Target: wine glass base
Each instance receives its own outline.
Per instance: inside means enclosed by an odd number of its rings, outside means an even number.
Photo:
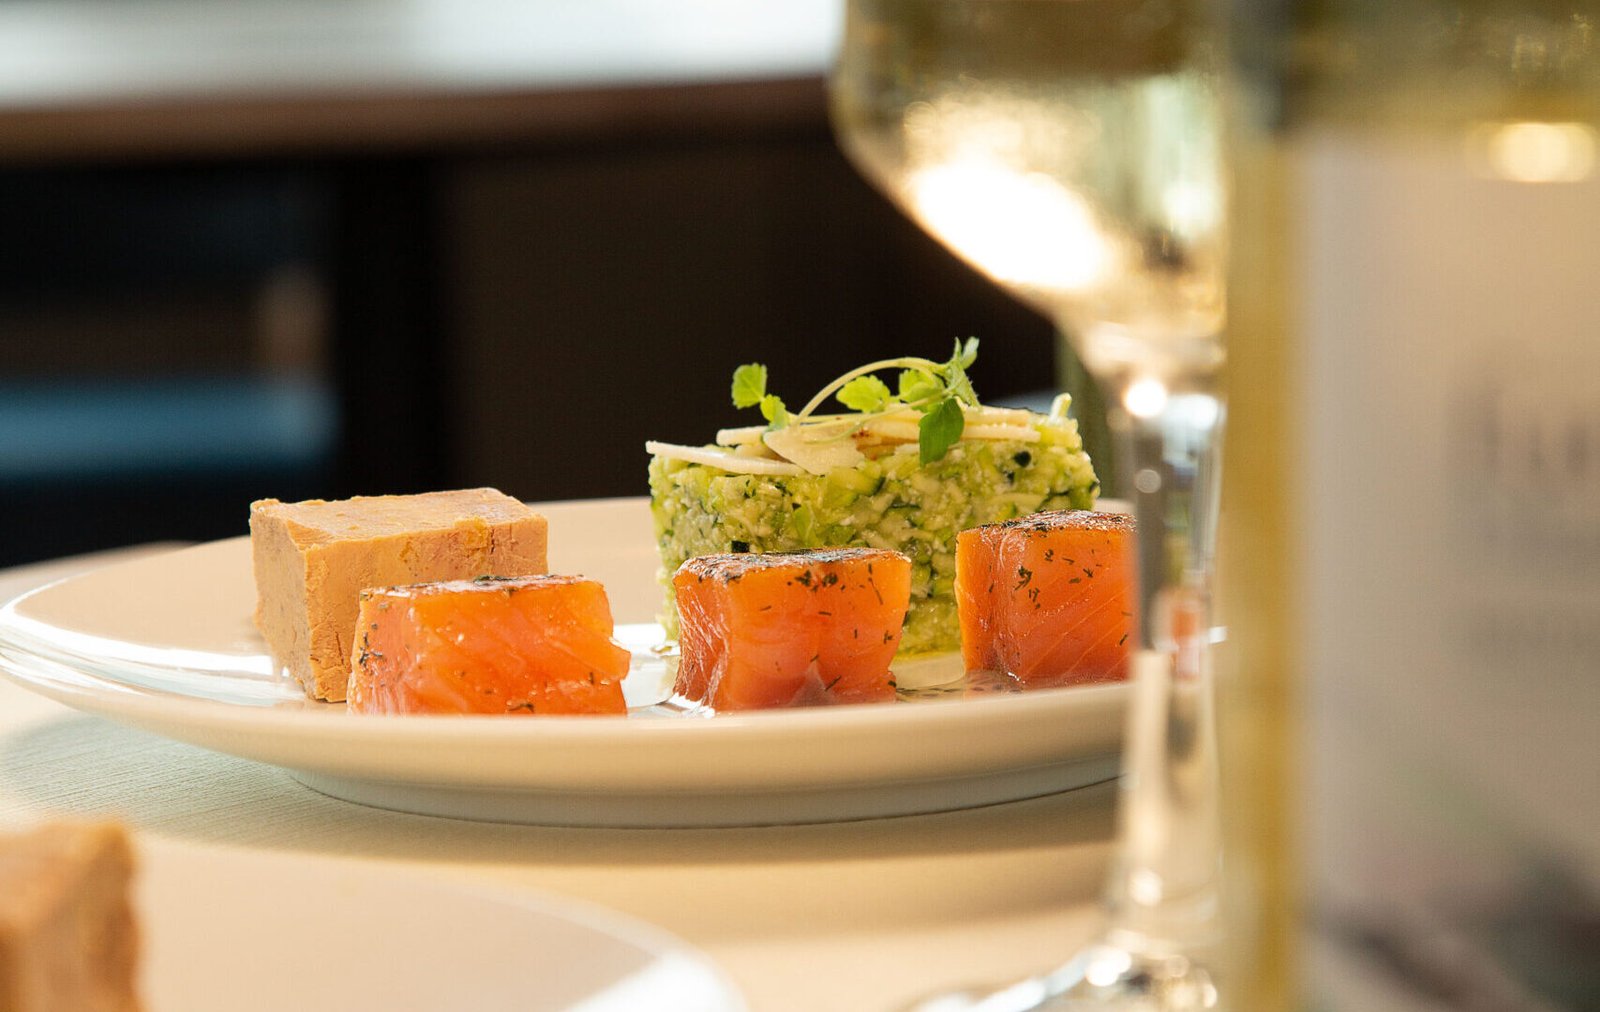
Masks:
[[[1106,941],[1088,947],[1058,969],[998,989],[948,992],[923,999],[907,1008],[906,1012],[1088,1012],[1099,1009],[1115,1009],[1121,1012],[1206,1012],[1220,1007],[1217,990],[1208,969],[1183,956],[1135,953]]]

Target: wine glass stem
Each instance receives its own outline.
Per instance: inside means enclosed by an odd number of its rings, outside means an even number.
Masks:
[[[1133,499],[1139,530],[1137,641],[1130,660],[1132,686],[1120,787],[1117,846],[1108,891],[1111,937],[1121,946],[1144,954],[1191,953],[1209,943],[1215,926],[1220,870],[1216,750],[1211,663],[1211,581],[1217,496],[1217,459],[1223,412],[1219,399],[1205,392],[1167,395],[1161,405],[1139,416],[1119,407],[1113,416],[1123,477]]]

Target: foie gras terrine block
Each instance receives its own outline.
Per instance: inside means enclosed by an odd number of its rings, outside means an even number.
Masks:
[[[512,577],[546,573],[547,527],[545,518],[513,498],[490,488],[395,496],[358,497],[340,501],[311,500],[295,503],[263,500],[252,503],[250,521],[254,570],[258,596],[255,620],[277,664],[289,670],[311,697],[332,701],[345,700],[361,590],[369,588],[493,576]]]
[[[116,823],[50,823],[27,833],[0,836],[0,1010],[7,1012],[136,1012],[141,1007],[137,994],[138,934],[129,893],[134,861],[125,831]]]

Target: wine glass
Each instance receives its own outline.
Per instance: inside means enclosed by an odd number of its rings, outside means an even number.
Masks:
[[[1209,968],[1220,875],[1209,621],[1217,455],[1224,409],[1215,385],[1223,361],[1226,249],[1221,56],[1213,38],[1214,10],[1201,0],[849,0],[842,48],[830,81],[833,120],[841,145],[858,168],[925,229],[998,283],[1054,318],[1106,395],[1121,468],[1138,520],[1138,621],[1114,863],[1106,893],[1106,926],[1099,938],[1055,969],[997,991],[940,996],[917,1007],[932,1010],[1069,1008],[1088,1003],[1163,1010],[1217,1007],[1218,993]]]

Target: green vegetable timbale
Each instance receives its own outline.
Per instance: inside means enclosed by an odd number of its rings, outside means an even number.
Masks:
[[[669,576],[689,557],[714,553],[783,551],[825,547],[863,546],[899,550],[912,559],[912,594],[899,653],[908,655],[959,649],[959,637],[953,590],[956,533],[963,529],[1048,509],[1093,508],[1099,486],[1073,419],[1056,415],[1032,417],[1038,440],[964,440],[949,447],[935,460],[925,462],[911,443],[852,467],[838,467],[822,475],[767,476],[734,473],[703,464],[665,457],[653,458],[649,470],[653,518],[660,551],[665,603],[662,620],[670,635],[677,636],[677,618]]]

